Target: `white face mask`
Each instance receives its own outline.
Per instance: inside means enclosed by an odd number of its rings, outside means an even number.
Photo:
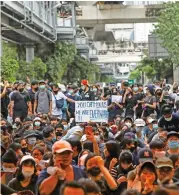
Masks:
[[[16,170],[16,168],[5,168],[4,166],[2,167],[4,172],[10,172],[14,173]]]
[[[172,114],[170,118],[165,118],[165,117],[163,118],[167,121],[171,121],[172,119]]]
[[[125,125],[129,127],[127,128],[131,128],[132,124],[130,122],[126,122]]]
[[[35,145],[36,141],[36,137],[29,137],[27,140],[28,144],[31,145]]]
[[[31,177],[34,173],[34,168],[22,168],[22,174],[23,174],[25,178],[27,178]]]

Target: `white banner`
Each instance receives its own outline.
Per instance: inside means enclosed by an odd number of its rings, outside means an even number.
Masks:
[[[75,118],[76,122],[108,122],[108,112],[107,105],[108,107],[107,101],[76,101],[75,104]]]
[[[112,95],[112,102],[122,103],[122,96],[114,95]]]

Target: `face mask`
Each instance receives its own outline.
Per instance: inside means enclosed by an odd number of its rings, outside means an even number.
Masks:
[[[94,87],[93,92],[97,92],[97,89],[95,88]]]
[[[163,93],[159,92],[157,94],[158,96],[162,96],[160,95]]]
[[[84,86],[81,87],[84,91],[86,87]]]
[[[21,148],[21,149],[24,155],[25,153],[26,155],[27,149],[27,147],[23,148]]]
[[[132,124],[129,122],[125,123],[126,126],[128,126],[128,128],[131,128]]]
[[[113,92],[112,95],[117,95],[117,92]]]
[[[55,95],[56,93],[57,95],[58,91],[53,91]]]
[[[14,123],[18,126],[20,125],[20,122],[18,121]]]
[[[172,119],[172,115],[170,118],[165,118],[165,117],[163,118],[167,121],[171,121]]]
[[[72,94],[74,93],[74,90],[69,90],[69,93]]]
[[[36,126],[40,126],[41,122],[37,121],[33,124]]]
[[[69,126],[67,125],[63,125],[64,127],[64,131],[66,131],[67,130]]]
[[[30,87],[25,88],[28,90],[29,90],[32,88]]]
[[[138,87],[134,87],[133,90],[135,92],[137,92],[138,91]]]
[[[168,147],[171,149],[175,149],[179,148],[179,142],[177,141],[171,141],[168,143]]]
[[[56,132],[56,136],[60,136],[60,137],[64,134],[61,132]]]
[[[24,88],[20,88],[19,91],[19,92],[23,92],[24,90]]]
[[[38,91],[38,87],[37,87],[33,89],[36,91]]]
[[[5,168],[4,166],[2,167],[4,172],[10,172],[14,173],[16,170],[16,168]]]
[[[45,85],[41,85],[39,86],[40,90],[44,90],[45,89]]]
[[[153,124],[153,129],[156,130],[158,129],[158,124]]]
[[[34,173],[34,168],[22,168],[22,174],[23,174],[25,178],[27,178],[31,177]]]
[[[132,154],[134,152],[136,148],[134,147],[132,147],[129,149]]]
[[[157,151],[155,152],[155,156],[158,160],[158,158],[162,158],[165,157],[166,152],[164,151]]]
[[[120,121],[116,121],[116,122],[117,127],[120,123]]]
[[[7,126],[1,126],[1,130],[4,131],[7,129]]]
[[[35,145],[36,141],[36,138],[32,137],[30,139],[29,137],[27,141],[29,145]]]
[[[96,136],[94,136],[98,144],[100,141],[100,136],[94,135]]]
[[[95,176],[94,177],[99,175],[101,171],[100,170],[98,167],[93,167],[89,169],[88,168],[87,173],[90,174],[91,176]]]
[[[52,138],[52,141],[53,143],[57,141],[56,138]]]

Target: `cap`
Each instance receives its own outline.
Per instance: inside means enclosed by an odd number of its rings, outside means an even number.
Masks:
[[[131,132],[128,132],[124,134],[124,138],[126,138],[130,140],[136,140],[135,134]]]
[[[133,159],[132,153],[128,151],[125,151],[121,153],[119,158],[120,162],[127,162],[128,164],[132,163]]]
[[[50,136],[50,132],[51,134],[54,130],[55,129],[51,126],[48,126],[44,128],[43,131],[43,136],[44,138],[48,138]]]
[[[73,89],[77,89],[78,87],[75,85],[69,85],[69,88]]]
[[[34,80],[31,82],[31,85],[35,85],[38,84],[38,81]]]
[[[136,119],[134,122],[134,124],[138,127],[144,127],[145,125],[145,121],[142,119]]]
[[[22,121],[25,122],[31,121],[33,120],[29,117],[27,117]]]
[[[31,137],[38,137],[38,134],[33,131],[28,131],[24,132],[24,135],[23,136],[25,139]]]
[[[179,134],[175,131],[170,131],[172,132],[168,132],[167,135],[167,139],[172,136],[175,136],[179,138]]]
[[[40,83],[44,83],[45,85],[45,81],[44,80],[40,80],[39,83],[40,85]]]
[[[26,155],[24,156],[23,156],[20,162],[20,166],[24,161],[28,160],[32,160],[35,164],[36,163],[35,159],[30,155]]]
[[[129,84],[126,80],[124,83],[123,81],[123,86],[124,86],[128,87],[129,85]]]
[[[41,118],[39,117],[35,117],[33,121],[41,121]]]
[[[124,120],[124,122],[127,120],[131,120],[129,121],[133,122],[133,119],[130,117],[126,117]]]
[[[7,152],[6,150],[6,152],[3,156],[2,158],[2,162],[11,163],[12,163],[16,164],[18,160],[16,154],[13,149],[10,148]]]
[[[157,120],[154,120],[154,119],[150,117],[150,118],[147,119],[147,120],[149,124]]]
[[[81,83],[82,84],[84,85],[88,85],[88,80],[82,80]]]
[[[62,140],[55,142],[53,146],[52,147],[52,152],[55,153],[61,153],[65,151],[69,151],[73,153],[72,147],[71,146],[69,142]]]
[[[144,148],[140,150],[138,154],[139,158],[140,163],[141,162],[150,161],[152,162],[153,160],[153,156],[152,151],[148,148]]]
[[[167,157],[163,157],[158,159],[157,159],[156,163],[156,167],[159,168],[164,167],[168,167],[173,168],[173,165],[172,160]]]
[[[141,166],[139,171],[139,175],[140,175],[143,169],[143,168],[148,166],[149,168],[150,166],[156,175],[156,170],[155,165],[152,161],[148,161],[148,160],[144,162],[143,162]]]

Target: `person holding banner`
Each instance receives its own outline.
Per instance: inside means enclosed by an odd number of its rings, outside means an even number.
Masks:
[[[81,83],[81,95],[82,101],[91,101],[95,100],[94,92],[91,90],[89,85],[88,80],[82,80]]]

